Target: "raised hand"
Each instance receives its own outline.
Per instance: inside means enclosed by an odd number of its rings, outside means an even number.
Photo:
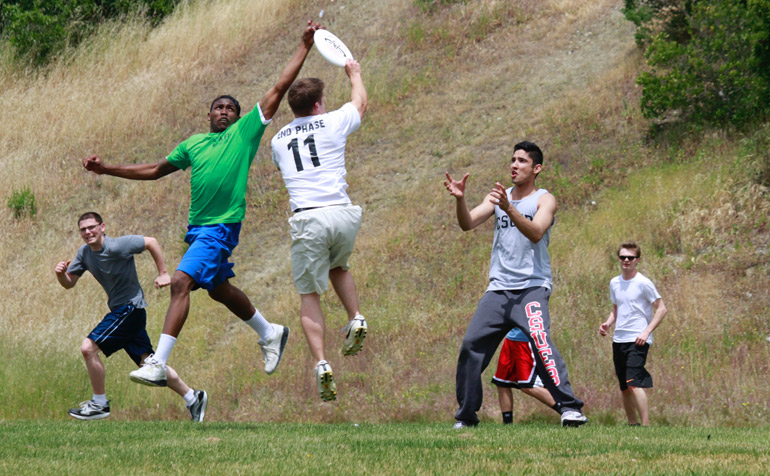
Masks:
[[[469,176],[469,173],[466,173],[460,181],[455,180],[451,178],[450,174],[446,171],[446,179],[443,183],[451,195],[457,198],[463,198],[465,190],[467,180]]]

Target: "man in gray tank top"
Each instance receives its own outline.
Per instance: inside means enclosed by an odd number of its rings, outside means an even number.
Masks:
[[[530,142],[521,142],[515,146],[510,168],[513,187],[507,189],[498,182],[480,205],[470,210],[465,199],[467,173],[459,182],[446,173],[445,187],[455,197],[458,223],[463,231],[472,230],[494,215],[495,229],[489,276],[489,285],[474,314],[462,342],[456,374],[456,391],[459,409],[455,416],[455,428],[476,426],[483,396],[481,374],[490,362],[500,342],[513,327],[519,327],[528,338],[535,352],[537,373],[556,401],[555,409],[560,413],[562,426],[580,426],[588,420],[580,411],[584,403],[575,397],[569,383],[565,364],[551,338],[548,302],[552,287],[550,260],[547,249],[557,206],[556,198],[545,190],[535,188],[535,179],[543,167],[543,155],[538,146]]]

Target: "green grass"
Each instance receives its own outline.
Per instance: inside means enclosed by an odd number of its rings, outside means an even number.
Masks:
[[[544,423],[517,424],[507,427],[497,424],[486,424],[474,429],[452,430],[449,424],[263,424],[151,422],[45,422],[18,421],[0,423],[0,475],[44,474],[71,475],[100,473],[149,475],[156,474],[549,474],[766,474],[770,458],[770,433],[767,428],[739,429],[670,427],[635,428],[589,424],[579,429],[567,429]]]

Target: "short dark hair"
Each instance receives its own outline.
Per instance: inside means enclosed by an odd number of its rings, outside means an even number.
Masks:
[[[641,250],[640,246],[636,243],[632,241],[629,241],[621,243],[618,249],[618,256],[619,254],[621,249],[633,250],[635,251],[635,255],[637,258],[641,257]]]
[[[290,107],[296,116],[305,116],[310,115],[316,102],[321,102],[324,91],[324,84],[322,80],[317,78],[304,78],[296,81],[290,86],[287,95],[287,99]]]
[[[229,95],[220,95],[212,101],[210,108],[210,111],[213,110],[213,107],[216,102],[221,99],[227,99],[231,101],[232,101],[235,106],[237,115],[240,116],[241,111],[241,107],[238,101],[233,97]]]
[[[514,153],[518,150],[524,150],[533,161],[533,165],[543,164],[543,154],[541,150],[535,143],[527,141],[522,141],[514,146]]]
[[[77,223],[79,224],[83,221],[87,219],[91,218],[97,221],[98,225],[103,223],[103,219],[102,218],[98,213],[94,212],[86,212],[80,216]]]

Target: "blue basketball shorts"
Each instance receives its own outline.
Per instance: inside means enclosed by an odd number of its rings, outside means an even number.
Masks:
[[[233,264],[227,261],[234,248],[238,245],[241,222],[232,224],[220,224],[199,226],[195,225],[188,226],[188,231],[185,237],[185,241],[189,246],[177,268],[192,277],[198,287],[211,291],[228,279],[234,277]]]

